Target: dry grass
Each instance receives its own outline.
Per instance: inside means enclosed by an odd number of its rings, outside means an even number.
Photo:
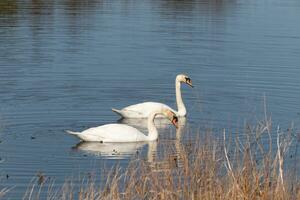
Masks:
[[[54,191],[49,186],[48,191],[47,199],[60,199],[65,200],[78,199],[82,200],[97,199],[176,199],[267,199],[300,199],[300,184],[297,177],[298,170],[295,170],[296,174],[287,173],[285,166],[285,158],[294,137],[292,127],[283,133],[279,128],[273,131],[271,127],[271,120],[267,119],[255,126],[246,126],[243,139],[234,136],[223,131],[223,138],[218,140],[209,133],[195,142],[185,142],[184,144],[178,141],[175,142],[175,149],[171,147],[166,147],[160,161],[156,160],[150,160],[136,159],[131,161],[127,169],[123,170],[117,166],[110,170],[105,183],[99,184],[91,177],[83,180],[79,191],[75,190],[71,181],[67,181],[60,190]],[[23,199],[40,199],[39,194],[43,183],[31,185]],[[271,134],[276,138],[272,139]]]

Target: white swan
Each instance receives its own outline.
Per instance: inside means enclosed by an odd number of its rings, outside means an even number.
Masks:
[[[146,102],[128,106],[120,110],[115,109],[113,108],[112,110],[124,118],[146,118],[155,110],[162,108],[168,109],[172,111],[179,117],[185,117],[187,112],[186,113],[186,108],[183,102],[181,94],[181,82],[183,82],[187,84],[192,87],[193,87],[191,79],[186,75],[182,74],[180,74],[176,76],[175,84],[176,90],[176,99],[178,111],[176,111],[164,104],[155,102]],[[161,117],[163,116],[158,116]]]
[[[84,141],[105,142],[132,142],[153,141],[158,138],[158,133],[156,128],[154,124],[154,119],[158,114],[162,114],[166,116],[173,123],[176,128],[178,127],[178,119],[175,114],[171,111],[167,109],[159,109],[159,110],[152,112],[148,119],[148,135],[145,135],[137,129],[127,125],[123,124],[110,124],[104,125],[97,127],[91,128],[81,132],[65,131],[79,138]]]

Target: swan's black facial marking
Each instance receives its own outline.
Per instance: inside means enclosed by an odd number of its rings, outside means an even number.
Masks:
[[[192,87],[194,87],[192,84],[192,82],[190,78],[189,77],[185,77],[185,83]]]
[[[177,116],[173,116],[173,120],[171,120],[177,123],[178,121],[178,117]]]
[[[172,120],[172,124],[177,128],[178,128],[178,120],[177,116],[173,116]]]
[[[189,83],[191,82],[191,79],[189,77],[185,77],[186,82]]]

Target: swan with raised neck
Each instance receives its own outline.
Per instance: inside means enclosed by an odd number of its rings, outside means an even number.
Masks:
[[[182,74],[176,75],[175,84],[176,99],[177,107],[178,111],[176,111],[165,104],[156,102],[145,102],[128,106],[120,110],[116,109],[112,109],[112,111],[116,112],[118,114],[123,118],[148,118],[153,111],[162,108],[168,109],[172,111],[179,117],[185,117],[187,113],[185,105],[182,98],[181,91],[181,83],[184,83],[192,87],[193,87],[191,79],[186,75]],[[162,116],[161,114],[160,117]]]

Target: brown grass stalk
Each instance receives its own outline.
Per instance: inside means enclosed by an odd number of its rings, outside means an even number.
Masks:
[[[278,128],[275,134],[272,132],[270,119],[266,119],[255,126],[248,125],[245,130],[244,138],[234,137],[234,134],[226,134],[226,129],[223,130],[223,141],[217,138],[210,132],[204,134],[198,133],[203,136],[195,140],[181,142],[177,139],[174,143],[164,147],[164,150],[159,157],[153,156],[152,153],[148,153],[148,160],[141,158],[137,158],[131,161],[125,170],[118,165],[112,168],[106,177],[106,181],[101,183],[95,181],[97,177],[90,177],[82,181],[79,191],[75,190],[71,181],[67,181],[59,191],[55,191],[50,187],[48,187],[48,199],[73,200],[71,199],[87,200],[91,199],[95,200],[102,199],[157,199],[161,200],[170,199],[218,199],[222,200],[231,199],[241,199],[245,200],[260,199],[264,200],[273,199],[277,200],[286,199],[300,199],[300,187],[299,178],[292,176],[288,176],[285,165],[285,158],[294,138],[291,130],[284,132]],[[24,199],[38,199],[43,184],[34,183],[27,191]],[[271,136],[277,134],[277,137],[273,139]],[[272,146],[273,141],[277,144]]]

